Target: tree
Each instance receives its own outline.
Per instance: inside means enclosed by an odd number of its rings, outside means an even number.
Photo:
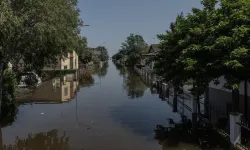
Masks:
[[[147,44],[146,43],[141,35],[130,34],[127,38],[125,42],[122,43],[121,47],[121,51],[126,53],[125,54],[128,56],[128,60],[127,61],[130,66],[133,66],[138,63],[142,56],[143,51],[147,48]]]
[[[184,39],[186,37],[186,33],[188,29],[185,18],[184,18],[183,14],[179,14],[175,22],[171,23],[170,27],[170,31],[167,31],[166,34],[158,35],[158,38],[161,40],[160,47],[162,50],[157,56],[155,60],[156,60],[155,69],[156,74],[157,74],[162,77],[164,81],[174,86],[174,100],[177,100],[177,92],[180,86],[182,86],[184,82],[188,79],[186,72],[185,72],[183,63],[179,59],[181,55],[183,48],[183,46],[179,44],[180,40],[180,39]]]
[[[239,88],[240,82],[244,81],[248,81],[250,77],[249,71],[250,71],[249,65],[250,65],[249,45],[250,27],[249,25],[250,21],[249,13],[250,7],[250,2],[246,0],[221,0],[221,7],[217,10],[220,16],[218,25],[214,26],[214,32],[218,33],[216,35],[216,39],[213,45],[213,50],[220,56],[218,57],[221,68],[225,70],[222,75],[224,75],[227,80],[227,87],[232,89],[233,105],[233,111],[236,112],[239,110]]]
[[[193,8],[191,13],[184,18],[182,14],[178,16],[175,22],[170,25],[171,30],[164,34],[158,36],[161,41],[161,48],[164,50],[156,57],[156,73],[164,78],[164,79],[177,87],[185,83],[187,79],[192,79],[194,82],[194,87],[191,92],[196,95],[198,100],[200,95],[204,93],[206,88],[208,87],[208,83],[213,80],[217,82],[216,78],[223,76],[226,78],[227,82],[226,86],[232,90],[234,106],[233,111],[238,112],[239,92],[239,88],[240,82],[249,80],[250,74],[249,50],[250,18],[250,2],[246,0],[220,0],[220,8],[216,8],[217,0],[202,0],[203,9]]]
[[[216,0],[203,0],[202,3],[204,7],[203,9],[199,9],[193,8],[192,10],[192,14],[187,15],[186,20],[188,29],[186,33],[186,37],[184,39],[180,39],[179,45],[182,46],[183,50],[180,59],[184,65],[184,69],[189,78],[194,80],[192,92],[194,96],[195,95],[198,106],[198,113],[200,113],[199,98],[205,91],[208,86],[209,82],[220,75],[218,71],[213,72],[209,64],[214,63],[218,57],[214,56],[215,53],[211,52],[211,45],[214,40],[214,35],[211,31],[211,27],[216,23],[213,17],[216,13],[215,6],[217,2]]]
[[[10,62],[12,62],[14,71],[20,71],[18,65],[22,61],[24,64],[22,70],[33,71],[39,72],[44,66],[52,63],[56,63],[57,58],[77,48],[79,39],[80,27],[82,23],[79,17],[79,11],[77,7],[77,0],[46,0],[42,1],[36,0],[31,1],[29,0],[1,0],[0,3],[0,52],[0,73],[1,77],[0,81],[2,81],[3,70],[3,64]],[[2,89],[1,82],[0,89]]]
[[[85,64],[91,61],[92,59],[92,55],[93,55],[92,51],[88,48],[87,47],[88,44],[87,39],[86,37],[81,37],[79,41],[79,46],[77,52],[79,56],[79,60],[83,63]]]
[[[99,57],[101,61],[105,61],[108,60],[109,57],[107,49],[105,46],[99,46],[95,49],[98,51],[100,51],[100,56]]]

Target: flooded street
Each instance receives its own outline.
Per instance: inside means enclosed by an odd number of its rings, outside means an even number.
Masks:
[[[44,83],[31,95],[21,98],[26,101],[18,107],[18,113],[13,121],[6,124],[1,130],[1,138],[4,149],[20,149],[25,148],[38,150],[51,149],[55,150],[68,149],[76,150],[80,149],[89,150],[149,150],[176,149],[188,149],[193,150],[200,149],[195,146],[182,142],[170,148],[166,145],[162,146],[155,138],[155,134],[154,130],[158,124],[164,125],[169,123],[166,118],[171,118],[176,122],[181,122],[181,117],[179,113],[174,113],[172,107],[166,102],[161,100],[158,94],[152,94],[150,88],[144,84],[139,76],[133,72],[128,72],[117,69],[113,63],[109,61],[109,65],[99,73],[94,73],[90,81],[67,81],[63,81],[56,79]]]

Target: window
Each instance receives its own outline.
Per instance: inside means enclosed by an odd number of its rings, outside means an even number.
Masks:
[[[64,69],[67,69],[67,65],[66,66],[65,64]]]

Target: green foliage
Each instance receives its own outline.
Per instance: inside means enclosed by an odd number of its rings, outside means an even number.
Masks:
[[[73,50],[77,49],[78,45],[80,28],[82,22],[79,18],[79,11],[77,7],[77,0],[43,0],[45,1],[35,0],[32,1],[28,0],[1,0],[0,3],[0,42],[0,58],[5,62],[12,62],[13,66],[17,66],[21,60],[24,64],[24,69],[31,70],[39,70],[48,64],[55,63],[57,57]],[[16,71],[20,68],[13,68]]]
[[[147,48],[148,46],[141,35],[130,34],[127,38],[126,41],[121,44],[121,47],[120,52],[113,56],[113,58],[118,59],[116,60],[123,58],[126,54],[127,58],[127,62],[130,66],[134,66],[135,64],[139,63],[139,61],[142,57],[142,55]]]
[[[185,18],[182,14],[177,16],[176,21],[170,24],[170,30],[163,34],[157,36],[161,40],[160,44],[162,51],[156,58],[156,62],[155,71],[158,75],[163,77],[166,82],[170,82],[176,87],[180,86],[189,79],[192,79],[195,86],[193,92],[199,95],[203,93],[209,82],[221,76],[225,77],[227,81],[227,87],[231,89],[238,89],[241,81],[250,80],[250,55],[249,51],[250,47],[249,39],[250,35],[250,2],[247,0],[220,0],[220,7],[214,7],[218,4],[218,0],[202,0],[203,9],[192,8],[192,13],[187,14]]]
[[[105,61],[108,60],[109,57],[107,49],[105,46],[99,46],[95,49],[98,51],[100,51],[100,54],[99,58],[101,61]]]
[[[79,40],[79,45],[78,43],[79,47],[77,48],[77,52],[79,56],[79,61],[85,64],[90,63],[88,62],[92,61],[93,52],[88,48],[87,49],[88,42],[86,37],[81,37]]]

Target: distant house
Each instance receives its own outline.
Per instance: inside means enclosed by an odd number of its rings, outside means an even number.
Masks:
[[[43,69],[44,71],[49,70],[63,70],[74,69],[78,69],[78,60],[79,62],[78,54],[74,51],[70,53],[69,53],[65,56],[63,56],[59,58],[58,59],[56,64],[54,65],[49,65],[43,68],[45,69]]]
[[[144,59],[141,60],[141,65],[146,65],[146,67],[150,68],[148,69],[153,69],[154,67],[154,63],[156,62],[152,60],[161,50],[158,45],[159,44],[153,44],[151,45],[150,46],[148,52],[145,54],[143,54],[144,58]]]

